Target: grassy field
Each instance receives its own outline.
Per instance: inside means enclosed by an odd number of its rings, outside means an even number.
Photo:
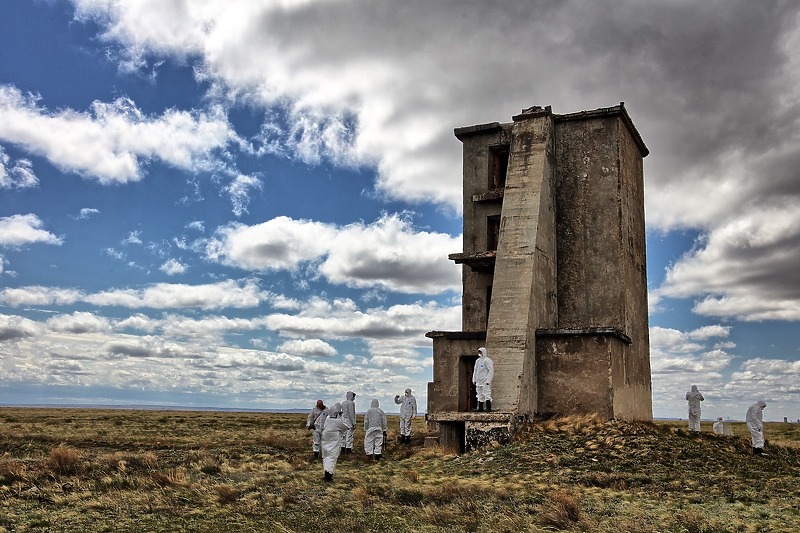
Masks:
[[[591,417],[572,417],[535,423],[510,444],[459,455],[421,446],[425,430],[422,419],[416,419],[414,446],[401,446],[396,442],[397,418],[390,417],[390,442],[383,462],[367,462],[358,444],[364,439],[360,427],[356,434],[358,453],[340,458],[333,484],[323,484],[321,462],[311,459],[309,432],[303,428],[305,415],[260,413],[0,408],[0,532],[7,531],[216,531],[443,531],[511,531],[686,532],[800,532],[800,424],[765,423],[769,457],[753,458],[743,424],[734,424],[734,437],[713,437],[708,422],[699,436],[688,435],[683,422],[636,423],[602,422]]]

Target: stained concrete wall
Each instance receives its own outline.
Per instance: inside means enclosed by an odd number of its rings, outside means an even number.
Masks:
[[[509,147],[511,142],[511,124],[492,123],[463,129],[461,138],[463,146],[463,253],[468,254],[486,251],[488,246],[487,219],[491,216],[501,216],[502,197],[492,201],[473,201],[474,197],[484,195],[489,189],[490,156],[492,148]],[[462,268],[462,331],[486,330],[487,324],[487,287],[492,286],[493,276],[492,272],[474,270],[465,264]]]
[[[607,418],[614,418],[613,386],[615,381],[615,362],[622,360],[625,342],[609,334],[584,334],[578,335],[565,333],[558,335],[539,336],[537,343],[537,351],[539,374],[539,414],[545,415],[569,413],[574,414],[596,413]]]
[[[623,345],[621,355],[610,362],[621,371],[613,384],[613,416],[623,418],[648,419],[653,415],[650,375],[644,212],[644,190],[642,158],[647,153],[624,112],[564,115],[556,123],[556,180],[558,219],[558,327],[563,329],[601,327],[613,327],[627,335],[632,343]]]
[[[445,332],[433,331],[425,335],[433,339],[433,352],[435,356],[435,363],[433,369],[433,381],[429,383],[427,413],[447,411],[462,411],[466,409],[466,404],[468,391],[461,390],[460,385],[472,377],[464,375],[465,370],[461,362],[463,356],[474,356],[480,346],[484,346],[485,340],[485,331],[475,332]]]
[[[536,386],[535,330],[539,327],[555,326],[556,322],[556,277],[555,198],[553,188],[553,158],[554,126],[552,113],[544,112],[514,116],[513,134],[501,216],[500,237],[495,264],[491,305],[487,331],[487,350],[494,363],[493,408],[508,412],[535,413],[537,400]]]

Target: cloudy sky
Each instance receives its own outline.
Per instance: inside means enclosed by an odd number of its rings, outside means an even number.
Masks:
[[[556,114],[625,104],[651,152],[645,161],[654,416],[686,417],[685,392],[696,383],[705,394],[704,417],[742,418],[747,406],[762,397],[769,403],[765,419],[800,418],[800,53],[800,4],[793,2],[718,1],[504,2],[479,1],[153,0],[4,0],[0,17],[0,404],[143,404],[248,408],[309,408],[318,397],[332,403],[354,389],[364,410],[373,396],[385,404],[409,385],[423,406],[432,363],[426,331],[460,329],[460,271],[446,256],[461,249],[461,149],[452,128],[509,119],[525,107],[550,104]]]

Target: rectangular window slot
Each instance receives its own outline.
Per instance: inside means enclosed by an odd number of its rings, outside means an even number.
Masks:
[[[490,147],[489,189],[501,189],[505,187],[507,173],[509,160],[509,146]]]

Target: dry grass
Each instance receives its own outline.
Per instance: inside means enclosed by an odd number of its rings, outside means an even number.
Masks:
[[[260,413],[124,411],[1,408],[0,421],[0,531],[312,531],[332,528],[344,531],[486,532],[561,531],[704,533],[800,530],[800,509],[796,502],[796,486],[800,470],[800,424],[766,424],[769,458],[753,458],[744,427],[734,425],[735,436],[689,435],[681,423],[607,423],[594,417],[570,417],[535,422],[506,446],[486,448],[460,456],[436,447],[402,446],[396,440],[397,417],[391,417],[390,439],[382,462],[367,461],[357,444],[355,453],[340,458],[333,484],[322,483],[322,464],[311,457],[310,432],[302,428],[304,416]],[[418,444],[425,432],[422,420],[414,421]]]
[[[46,462],[47,468],[51,470],[55,475],[66,476],[77,474],[82,470],[82,459],[80,451],[61,445],[52,449]]]
[[[557,491],[548,495],[547,502],[543,505],[539,517],[540,523],[545,526],[552,527],[559,530],[568,530],[581,521],[581,504],[579,499],[573,492]]]

